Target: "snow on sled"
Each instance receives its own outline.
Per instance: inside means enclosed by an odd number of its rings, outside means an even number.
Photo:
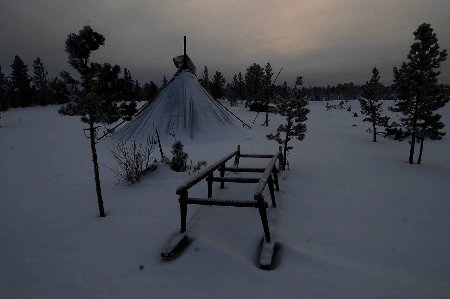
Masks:
[[[178,187],[176,193],[179,197],[181,226],[180,233],[175,234],[171,239],[166,249],[161,255],[164,258],[171,258],[178,252],[183,243],[187,240],[186,233],[186,222],[188,205],[199,205],[229,207],[250,208],[255,208],[259,212],[264,232],[264,238],[261,246],[260,259],[260,268],[268,270],[273,269],[273,260],[275,251],[277,247],[275,242],[271,238],[269,223],[270,218],[267,214],[270,205],[264,200],[263,190],[268,186],[272,205],[272,209],[276,208],[275,195],[275,190],[279,192],[278,173],[281,168],[277,169],[276,164],[282,165],[281,158],[282,160],[281,147],[279,152],[272,155],[241,154],[239,145],[236,150],[208,167]],[[257,185],[252,200],[221,199],[212,197],[212,189],[213,182],[220,182],[220,188],[224,188],[225,182],[230,183],[256,183]],[[261,169],[251,168],[238,168],[240,158],[265,158],[270,160],[266,167]],[[207,198],[197,198],[189,197],[189,189],[205,179],[206,179],[208,187],[208,194]],[[244,178],[236,177],[232,178],[223,176],[228,172],[263,172],[262,176],[257,178]],[[233,167],[227,167],[226,163],[234,158]],[[219,176],[214,176],[215,171],[219,171]]]
[[[170,238],[166,246],[161,254],[161,257],[168,260],[174,259],[179,256],[183,250],[188,246],[191,241],[191,239],[185,234],[187,233],[179,233],[177,232]]]

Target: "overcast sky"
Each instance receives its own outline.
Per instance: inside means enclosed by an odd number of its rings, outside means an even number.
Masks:
[[[196,65],[200,74],[206,64],[211,73],[219,69],[228,79],[254,62],[264,65],[270,61],[275,72],[284,67],[280,79],[293,83],[297,75],[302,75],[306,85],[324,85],[348,82],[362,83],[370,78],[372,66],[379,67],[383,83],[392,83],[392,66],[399,66],[406,56],[413,41],[413,33],[422,22],[430,23],[438,36],[441,48],[450,49],[450,0],[310,0],[280,0],[276,1],[236,0],[217,1],[197,0],[172,1],[168,0],[91,0],[0,0],[0,63],[5,73],[9,73],[13,57],[17,54],[28,64],[31,72],[33,59],[40,56],[52,77],[62,70],[70,70],[64,50],[64,43],[68,33],[77,32],[86,24],[106,37],[106,45],[93,56],[94,61],[115,63],[130,70],[133,77],[141,82],[153,80],[159,85],[164,73],[169,79],[175,71],[171,58],[183,52],[182,36],[188,35],[188,53]],[[450,83],[450,62],[446,61],[441,68],[440,83]]]

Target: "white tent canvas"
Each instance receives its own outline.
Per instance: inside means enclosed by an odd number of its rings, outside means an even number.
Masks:
[[[221,106],[217,101],[212,98],[204,88],[200,85],[196,76],[188,69],[184,69],[179,71],[169,83],[153,101],[149,104],[131,121],[116,133],[117,137],[123,140],[143,140],[155,134],[155,130],[157,129],[162,140],[174,134],[177,139],[193,139],[202,136],[210,136],[214,135],[219,136],[230,130],[239,128],[234,117]]]

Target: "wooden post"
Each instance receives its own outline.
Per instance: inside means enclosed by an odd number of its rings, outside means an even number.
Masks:
[[[279,191],[278,175],[278,172],[275,166],[274,166],[272,170],[272,172],[274,180],[276,191]]]
[[[185,190],[184,189],[180,195],[179,201],[180,207],[180,212],[181,224],[180,233],[184,233],[186,230],[186,226],[187,208],[187,204],[188,192]]]
[[[184,69],[188,68],[187,60],[186,47],[186,36],[184,36],[184,53],[183,60],[182,69]]]
[[[274,186],[272,176],[269,176],[268,183],[268,185],[270,192],[272,203],[272,207],[276,207],[275,197],[274,190]]]
[[[164,157],[164,156],[162,148],[160,141],[160,137],[157,128],[156,130],[157,138],[160,152],[161,158],[162,160]]]
[[[255,194],[255,200],[256,200],[258,204],[258,208],[264,231],[265,237],[266,242],[271,242],[271,240],[269,226],[266,212],[266,208],[264,204],[264,199],[262,195],[256,196]]]
[[[279,146],[279,158],[278,169],[279,171],[284,170],[283,156],[282,151],[282,146]]]
[[[225,163],[221,165],[219,169],[220,173],[220,177],[223,178],[225,173]],[[223,189],[224,189],[224,182],[222,182],[224,181],[220,182],[220,188]]]
[[[238,151],[235,157],[234,166],[235,167],[237,168],[239,166],[240,152],[240,145],[237,146],[237,151]]]
[[[211,171],[208,175],[207,179],[208,183],[208,198],[211,198],[212,196],[212,192],[213,176],[213,171]]]

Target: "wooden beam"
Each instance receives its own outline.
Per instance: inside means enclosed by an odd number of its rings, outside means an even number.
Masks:
[[[176,193],[178,196],[184,190],[188,190],[188,189],[196,184],[200,181],[207,177],[209,173],[214,171],[220,167],[221,165],[225,163],[237,154],[239,152],[236,150],[231,153],[225,157],[213,164],[206,168],[202,171],[188,180],[183,184],[178,187]]]
[[[272,159],[269,163],[265,170],[265,171],[262,176],[255,191],[255,198],[259,196],[262,196],[262,194],[268,181],[270,176],[271,176],[272,170],[277,161],[279,157],[279,154],[275,154]]]
[[[250,178],[232,177],[214,177],[211,179],[215,182],[225,182],[244,183],[258,183],[260,180],[260,178]]]
[[[241,200],[237,200],[215,199],[193,198],[188,198],[186,201],[187,204],[207,205],[216,206],[222,206],[243,207],[247,207],[258,208],[259,206],[258,202],[257,202],[253,200],[249,201]],[[268,206],[268,204],[264,202],[265,206],[269,207]]]
[[[232,172],[258,172],[263,173],[265,170],[265,168],[247,168],[229,167],[225,167],[225,171]]]
[[[275,155],[269,154],[240,154],[240,157],[253,158],[273,158],[274,156]]]

